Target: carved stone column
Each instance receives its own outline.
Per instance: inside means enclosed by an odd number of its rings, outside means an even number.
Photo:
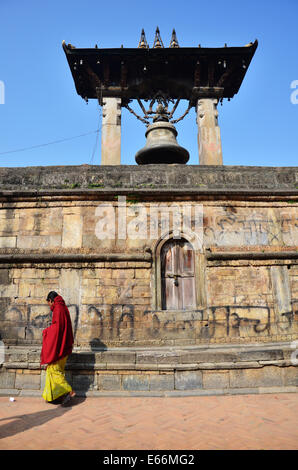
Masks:
[[[121,165],[121,98],[104,98],[103,101],[102,117],[101,148],[101,165]]]
[[[198,100],[197,105],[197,115],[198,135],[199,157],[199,164],[204,165],[223,165],[222,156],[222,150],[220,133],[220,129],[218,125],[218,115],[217,106],[218,100],[213,98],[203,98]]]

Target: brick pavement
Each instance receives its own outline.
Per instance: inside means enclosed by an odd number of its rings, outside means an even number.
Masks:
[[[298,431],[297,424],[298,394],[292,393],[276,394],[221,396],[161,397],[77,397],[69,409],[46,403],[40,397],[16,397],[14,402],[9,401],[9,397],[0,397],[0,449],[25,449],[98,450],[102,449],[109,450],[213,450],[222,449],[229,450],[272,449],[281,450],[298,449]]]

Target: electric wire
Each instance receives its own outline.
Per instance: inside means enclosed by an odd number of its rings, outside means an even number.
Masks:
[[[101,124],[101,109],[99,106],[98,120],[98,124],[97,131],[96,135],[95,142],[93,149],[92,155],[89,163],[90,165],[93,164],[93,161],[98,144],[99,138],[99,132],[101,127],[100,122]]]
[[[31,146],[29,147],[16,149],[3,152],[0,152],[0,155],[5,155],[7,154],[21,152],[31,150],[38,148],[47,146],[60,143],[78,138],[90,135],[97,133],[98,135],[99,131],[99,127],[97,130],[75,136],[62,139],[53,141],[47,143]]]

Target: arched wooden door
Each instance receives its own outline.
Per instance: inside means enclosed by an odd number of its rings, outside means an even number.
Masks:
[[[161,253],[161,272],[162,294],[162,309],[168,310],[173,309],[190,309],[196,307],[195,274],[194,252],[191,244],[184,239],[176,240],[173,239],[166,242],[162,248]]]

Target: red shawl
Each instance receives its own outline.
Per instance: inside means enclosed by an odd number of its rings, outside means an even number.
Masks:
[[[51,309],[53,313],[52,316],[52,325],[42,331],[43,338],[40,364],[50,364],[55,362],[71,353],[74,340],[70,315],[67,307],[62,297],[58,295],[55,299]]]

